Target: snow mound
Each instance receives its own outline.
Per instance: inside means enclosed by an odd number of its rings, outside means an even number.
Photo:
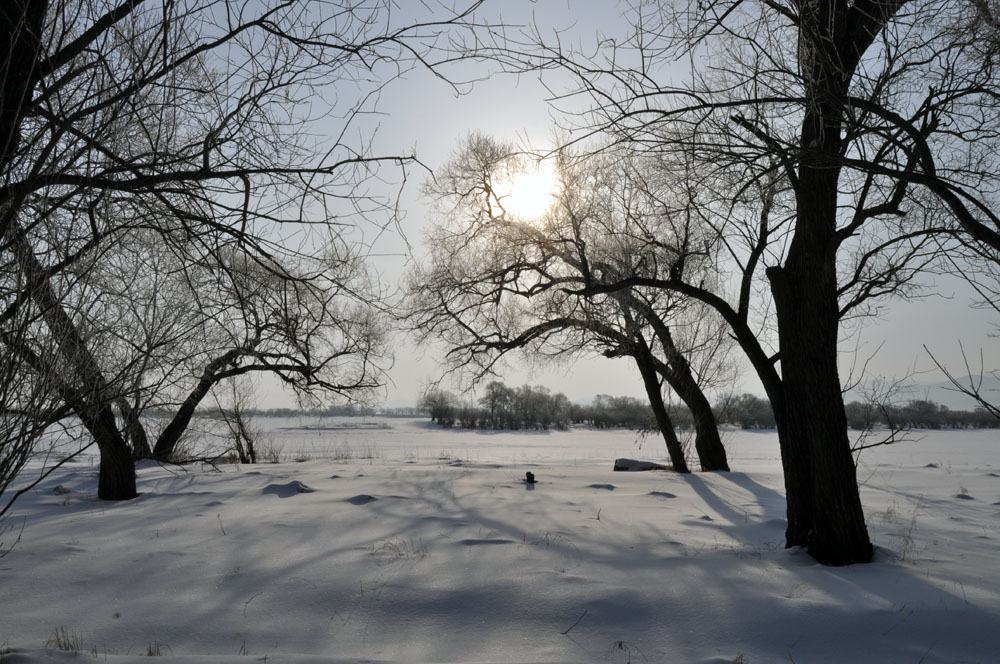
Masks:
[[[271,484],[267,486],[262,490],[262,494],[267,495],[275,495],[281,498],[287,498],[302,493],[310,493],[316,490],[300,481],[296,480],[285,484]]]
[[[642,461],[625,458],[618,458],[614,464],[614,471],[640,471],[663,470],[668,470],[667,466],[647,461]]]

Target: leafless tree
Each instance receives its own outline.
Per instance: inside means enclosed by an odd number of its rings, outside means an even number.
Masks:
[[[249,376],[240,376],[227,381],[224,399],[213,392],[216,409],[216,415],[225,428],[227,448],[223,453],[239,463],[252,464],[267,462],[278,462],[280,455],[280,450],[264,432],[254,418],[254,412],[257,408],[256,388]]]
[[[656,190],[642,165],[622,154],[604,155],[575,163],[567,153],[559,156],[558,174],[562,181],[552,210],[539,220],[524,220],[505,208],[505,181],[524,168],[525,155],[517,155],[512,146],[481,135],[471,135],[428,189],[442,207],[442,222],[430,232],[430,266],[417,270],[410,280],[411,301],[410,324],[425,338],[444,338],[452,366],[471,370],[475,378],[488,374],[507,352],[526,349],[535,355],[557,357],[582,352],[600,352],[610,357],[631,357],[637,364],[676,470],[687,471],[686,461],[663,402],[663,383],[667,383],[689,406],[697,423],[696,447],[702,467],[707,470],[729,469],[710,406],[686,356],[700,344],[724,341],[713,329],[707,337],[692,324],[683,347],[672,330],[674,322],[697,321],[702,307],[658,289],[615,290],[609,295],[580,296],[569,292],[597,283],[619,283],[624,277],[655,275],[676,241],[691,242],[670,230],[671,209],[658,209]]]
[[[760,210],[762,223],[728,226],[720,241],[744,244],[742,273],[749,277],[748,291],[741,287],[738,306],[686,279],[661,280],[659,286],[698,298],[716,308],[731,326],[767,390],[778,420],[788,502],[787,545],[807,546],[814,557],[828,565],[870,561],[872,550],[855,479],[838,374],[838,335],[845,316],[871,313],[882,298],[908,295],[922,270],[940,269],[937,260],[965,243],[978,249],[1000,250],[1000,220],[992,203],[997,190],[997,57],[995,2],[868,0],[719,1],[697,3],[633,2],[632,17],[635,30],[623,39],[603,39],[596,55],[575,52],[566,43],[538,33],[506,40],[491,52],[513,70],[560,70],[576,80],[569,96],[585,97],[591,110],[573,123],[580,136],[605,133],[634,150],[684,154],[698,163],[699,183],[732,182],[724,173],[743,173],[742,184],[719,192],[717,204],[702,208],[713,218],[727,204],[745,204]],[[768,332],[746,326],[742,293],[753,292],[772,303],[777,348],[767,353]],[[787,215],[764,214],[774,203],[790,212]],[[653,282],[631,279],[618,286],[655,285]],[[755,190],[765,194],[756,201],[746,200]],[[588,292],[611,292],[605,285]]]
[[[11,48],[0,56],[0,175],[0,260],[5,280],[0,315],[5,361],[81,420],[101,452],[99,497],[126,500],[136,495],[133,454],[167,457],[201,400],[218,381],[257,370],[274,373],[301,395],[353,394],[378,385],[385,348],[377,303],[380,290],[369,281],[348,231],[362,219],[379,227],[393,223],[396,199],[369,186],[374,177],[404,183],[412,157],[373,154],[369,138],[350,139],[360,119],[373,110],[382,85],[415,66],[435,68],[452,57],[443,34],[470,22],[477,0],[456,11],[445,4],[421,7],[425,20],[397,9],[389,0],[235,3],[224,1],[15,0],[0,9],[0,41]],[[154,443],[143,429],[143,408],[172,406],[175,414]],[[47,351],[61,370],[53,375],[37,362]],[[12,327],[17,320],[32,321],[23,333]]]
[[[16,498],[40,483],[56,468],[72,458],[80,449],[67,449],[65,445],[67,437],[58,436],[54,430],[63,424],[72,429],[72,424],[67,421],[71,411],[60,395],[42,387],[49,381],[36,380],[37,375],[46,376],[50,382],[61,369],[55,354],[50,351],[30,356],[31,366],[25,366],[10,362],[0,363],[0,460],[0,497],[5,498],[0,504],[0,534],[6,530],[3,518],[8,513]],[[31,322],[19,316],[8,319],[0,331],[6,345],[10,339],[21,339],[30,334]],[[22,476],[22,472],[32,459],[41,459],[38,472],[29,477]],[[19,486],[15,489],[12,484],[20,475]]]
[[[974,369],[968,358],[964,348],[960,345],[963,362],[966,373],[965,379],[957,377],[937,359],[925,345],[924,349],[941,372],[944,373],[954,390],[972,399],[984,410],[995,418],[1000,419],[1000,406],[995,399],[990,399],[984,392],[983,383],[985,372],[984,361],[981,353],[979,360],[978,369]],[[989,373],[994,379],[998,378],[998,372],[994,371]]]

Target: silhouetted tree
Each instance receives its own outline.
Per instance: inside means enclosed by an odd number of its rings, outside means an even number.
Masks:
[[[361,252],[341,229],[364,220],[382,225],[393,221],[395,197],[374,196],[367,184],[398,167],[401,182],[412,157],[373,154],[368,143],[348,140],[357,118],[371,110],[383,83],[414,67],[436,67],[439,36],[466,22],[477,1],[465,11],[440,6],[427,20],[405,16],[388,0],[360,3],[271,1],[250,3],[179,1],[153,4],[104,0],[16,0],[0,8],[0,80],[4,81],[0,98],[0,341],[3,359],[38,391],[56,398],[79,418],[101,452],[99,497],[124,500],[136,496],[133,454],[168,458],[198,405],[218,381],[255,371],[271,372],[303,398],[353,394],[379,386],[385,346],[377,303],[381,294],[365,272]],[[140,410],[154,407],[175,413],[154,444],[144,433]],[[313,141],[317,121],[323,121],[328,141]],[[54,373],[38,361],[57,364]]]
[[[803,545],[822,563],[838,565],[871,560],[872,550],[859,497],[838,372],[838,337],[844,317],[867,314],[878,298],[909,295],[919,274],[963,245],[1000,251],[1000,221],[994,211],[993,192],[997,191],[997,63],[996,14],[993,2],[799,0],[761,4],[724,0],[698,3],[633,2],[634,33],[626,39],[605,39],[591,58],[557,40],[547,43],[539,32],[507,39],[490,53],[516,71],[554,69],[575,76],[571,97],[589,96],[593,106],[577,126],[585,132],[610,134],[617,143],[659,155],[681,154],[696,164],[697,186],[710,194],[691,197],[691,214],[721,232],[713,254],[729,255],[741,287],[737,301],[686,276],[680,251],[670,279],[625,279],[617,287],[657,286],[700,299],[724,316],[762,381],[775,413],[782,453],[788,509],[787,546]],[[743,294],[765,291],[773,306],[778,348],[768,350],[770,330],[749,324]],[[611,284],[594,284],[586,293],[611,293]],[[690,63],[688,78],[671,64]]]
[[[688,469],[663,402],[661,381],[671,387],[690,408],[696,423],[695,449],[704,470],[728,470],[727,458],[699,378],[687,355],[699,351],[704,366],[719,362],[728,339],[711,326],[686,325],[690,320],[713,321],[700,306],[656,289],[616,289],[609,295],[582,295],[572,292],[599,283],[617,284],[636,275],[654,279],[668,259],[674,242],[695,242],[678,227],[682,222],[663,210],[660,197],[666,194],[663,175],[655,171],[655,162],[631,161],[626,153],[576,161],[569,153],[558,155],[557,174],[562,182],[549,212],[539,219],[525,220],[505,208],[505,183],[526,167],[525,160],[512,146],[481,135],[470,135],[428,188],[440,207],[440,222],[430,231],[431,258],[426,266],[418,266],[411,277],[409,323],[424,341],[443,338],[450,362],[480,378],[509,352],[529,350],[536,356],[562,356],[596,349],[609,357],[630,357],[639,367],[675,469]],[[672,323],[696,332],[681,338],[673,331]],[[690,259],[690,270],[696,271],[697,258]],[[668,236],[657,243],[657,234]]]

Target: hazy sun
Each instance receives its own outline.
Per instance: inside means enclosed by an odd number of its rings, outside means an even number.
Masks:
[[[554,172],[546,164],[531,171],[522,172],[513,176],[510,186],[508,195],[503,199],[503,206],[508,212],[517,217],[527,220],[533,220],[542,216],[554,204],[558,185]]]

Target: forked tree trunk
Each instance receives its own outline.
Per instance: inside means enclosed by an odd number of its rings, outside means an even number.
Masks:
[[[98,497],[103,500],[115,501],[134,499],[137,495],[135,465],[129,448],[117,427],[112,409],[108,403],[78,409],[84,424],[95,440],[100,451]]]
[[[869,562],[873,552],[864,517],[848,435],[837,362],[837,348],[840,317],[836,268],[839,239],[837,235],[838,189],[843,149],[842,124],[852,77],[860,59],[900,3],[875,3],[862,9],[856,4],[809,0],[799,7],[799,55],[804,97],[797,176],[792,181],[796,196],[795,228],[783,266],[767,269],[777,317],[782,383],[782,415],[778,418],[789,503],[795,502],[798,510],[808,506],[808,516],[798,521],[791,545],[805,543],[810,554],[822,564],[835,565]]]
[[[242,347],[228,351],[208,364],[198,382],[182,403],[171,420],[161,433],[153,449],[153,458],[162,461],[170,460],[180,439],[186,431],[196,411],[197,407],[217,382],[223,378],[236,375],[241,372],[232,370],[223,373],[224,368],[246,351]]]
[[[693,417],[695,428],[695,445],[702,471],[730,471],[727,455],[719,434],[716,418],[709,402],[700,386],[694,377],[687,360],[674,343],[668,327],[660,321],[652,323],[667,360],[663,369],[664,377],[678,396],[688,407]]]
[[[118,406],[128,438],[134,460],[148,459],[152,457],[152,453],[147,434],[137,412],[129,402],[127,398],[124,397],[118,400]]]
[[[636,363],[642,377],[652,411],[662,434],[671,460],[671,465],[676,472],[685,473],[690,473],[684,455],[683,448],[677,436],[662,397],[662,387],[650,356],[648,347],[642,344],[635,356]]]

